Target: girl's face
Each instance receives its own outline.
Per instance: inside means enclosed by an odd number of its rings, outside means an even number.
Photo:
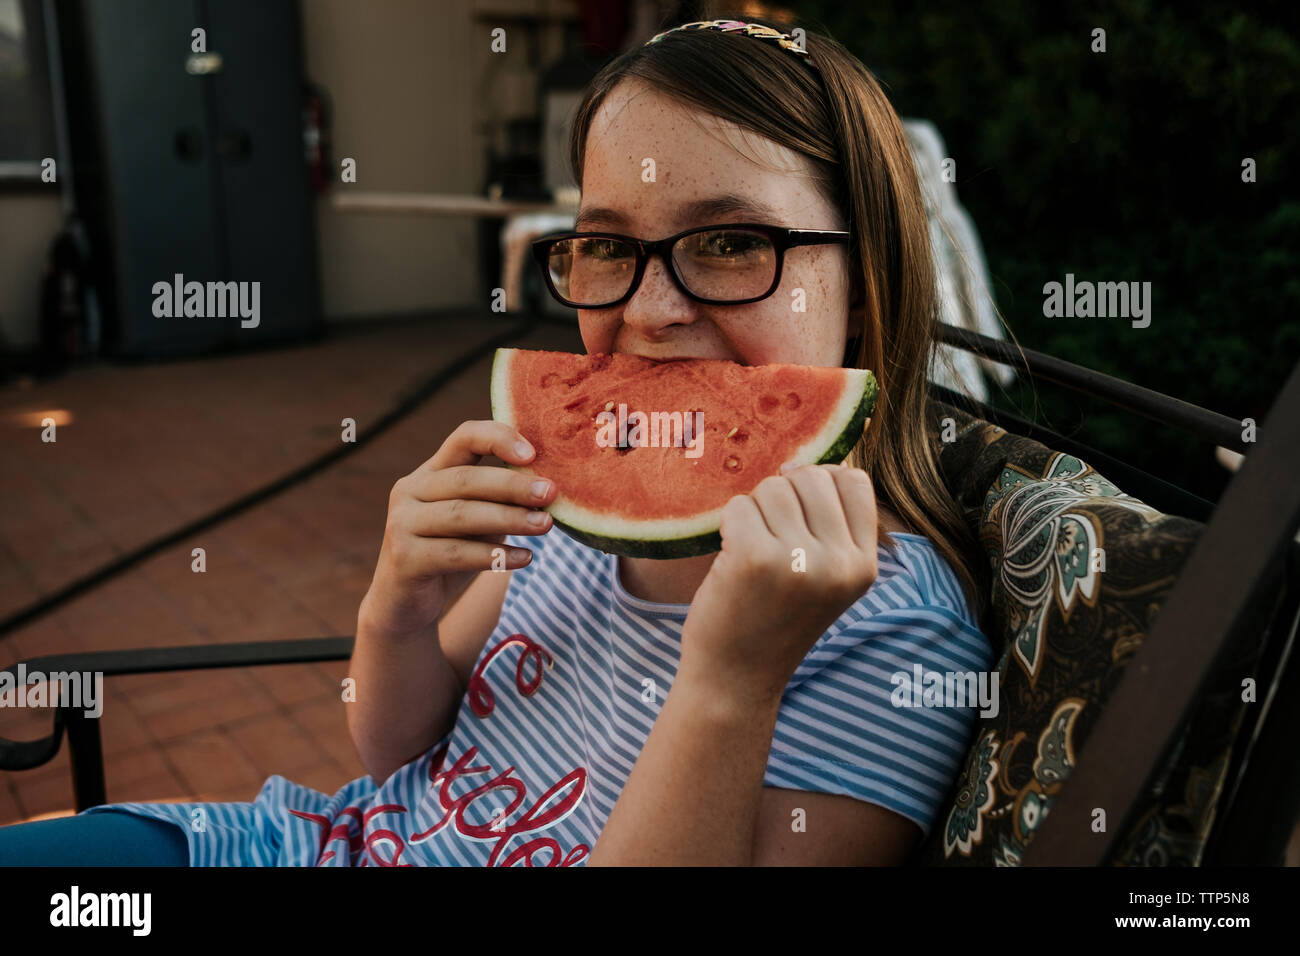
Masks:
[[[624,80],[608,95],[591,123],[586,144],[582,199],[576,231],[605,231],[654,241],[702,225],[745,222],[814,230],[843,230],[843,222],[815,185],[810,163],[798,153],[723,120],[679,104],[638,80]],[[750,304],[719,306],[695,302],[679,290],[660,257],[651,258],[635,295],[618,307],[579,311],[581,334],[587,353],[622,352],[658,359],[683,358],[729,359],[747,365],[783,363],[838,367],[843,362],[849,318],[850,284],[846,244],[794,247],[786,251],[780,285],[770,297]],[[649,179],[647,159],[653,160],[653,182]]]

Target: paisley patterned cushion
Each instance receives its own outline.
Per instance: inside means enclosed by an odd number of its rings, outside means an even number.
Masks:
[[[1171,589],[1203,526],[1195,521],[1164,514],[1127,495],[1084,462],[936,401],[931,406],[933,433],[948,436],[939,456],[946,482],[986,552],[992,579],[991,606],[983,627],[1001,654],[998,662],[1000,702],[997,715],[978,718],[970,752],[947,809],[912,862],[922,865],[1018,865],[1072,770],[1094,724]],[[1222,669],[1223,678],[1203,702],[1113,857],[1116,864],[1198,864],[1243,711],[1236,667]],[[1250,649],[1235,648],[1240,666],[1250,667]]]

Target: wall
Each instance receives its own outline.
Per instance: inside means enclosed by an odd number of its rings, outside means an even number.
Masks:
[[[489,56],[487,31],[472,20],[469,0],[384,0],[361,7],[353,0],[306,0],[303,5],[305,67],[309,77],[329,90],[334,110],[333,149],[335,163],[347,156],[357,161],[357,183],[334,185],[335,190],[479,193],[484,147],[474,125],[479,72],[473,63]],[[475,229],[473,219],[347,212],[332,209],[327,198],[318,205],[323,307],[329,320],[359,319],[381,314],[466,304],[475,295],[477,280]]]

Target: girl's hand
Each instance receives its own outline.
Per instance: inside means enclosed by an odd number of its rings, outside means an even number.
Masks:
[[[513,427],[494,421],[466,421],[456,428],[432,457],[412,473],[398,480],[390,493],[387,523],[375,573],[358,615],[367,628],[386,635],[410,635],[432,624],[478,572],[493,567],[494,550],[500,549],[507,534],[530,535],[543,534],[551,528],[551,515],[539,510],[552,500],[556,491],[554,482],[504,468],[478,464],[490,452],[506,462],[523,465],[534,458],[534,450]],[[504,569],[511,570],[525,566],[532,555],[527,549],[506,549]]]
[[[723,509],[721,525],[722,549],[694,596],[683,630],[681,673],[715,691],[738,694],[748,701],[778,702],[796,668],[823,633],[872,586],[877,576],[877,512],[873,489],[866,472],[838,465],[805,465],[765,479],[750,494],[734,496]]]

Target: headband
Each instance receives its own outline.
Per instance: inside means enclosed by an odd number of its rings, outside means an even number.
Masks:
[[[670,33],[691,30],[710,30],[720,32],[736,32],[761,40],[774,43],[784,50],[797,56],[814,70],[818,69],[806,48],[802,46],[790,35],[764,25],[733,20],[712,20],[691,22],[659,33],[647,41],[646,45],[654,44]]]

